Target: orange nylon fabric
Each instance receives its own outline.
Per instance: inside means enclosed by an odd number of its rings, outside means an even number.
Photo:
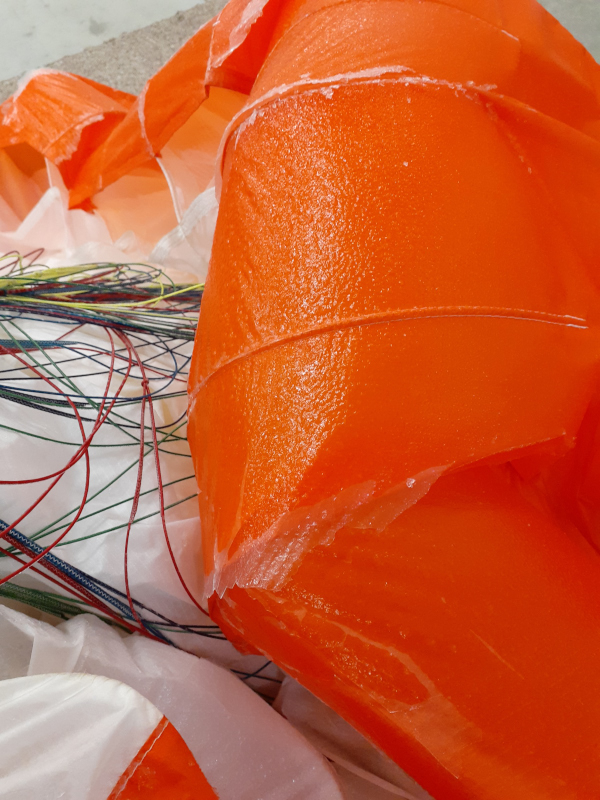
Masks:
[[[390,53],[385,41],[390,38],[402,65],[418,70],[441,61],[446,81],[468,64],[469,80],[477,83],[481,72],[493,71],[497,82],[491,86],[600,138],[596,113],[589,110],[597,102],[599,79],[592,58],[560,25],[532,0],[472,0],[422,3],[411,0],[394,0],[388,3],[394,19],[385,21],[386,14],[378,10],[371,22],[362,18],[364,8],[380,6],[380,2],[316,2],[312,0],[232,0],[215,19],[203,26],[148,83],[138,99],[79,77],[41,69],[24,89],[0,106],[0,146],[27,142],[58,165],[73,158],[76,169],[61,168],[74,207],[85,203],[97,192],[156,156],[172,135],[204,101],[212,85],[246,93],[250,92],[269,52],[271,69],[278,69],[278,59],[296,75],[301,74],[297,44],[316,21],[338,31],[338,37],[327,36],[329,49],[307,48],[311,73],[317,74],[321,61],[330,76],[341,43],[352,41],[352,69],[356,69],[364,60],[376,62]],[[90,99],[90,91],[104,94],[106,100]],[[89,125],[94,129],[87,136],[80,135]],[[280,46],[288,29],[291,33]]]
[[[218,800],[218,796],[209,784],[185,743],[177,731],[167,719],[163,718],[117,783],[108,800]]]
[[[596,670],[600,641],[598,540],[598,419],[600,211],[600,67],[537,3],[526,0],[419,2],[408,0],[293,1],[282,4],[247,107],[234,119],[223,147],[221,202],[190,383],[190,441],[199,485],[206,577],[213,616],[240,646],[266,653],[365,733],[440,800],[541,800],[596,797],[600,783],[600,756],[593,733],[600,725]]]
[[[26,145],[58,166],[68,187],[75,184],[86,155],[95,151],[115,127],[121,124],[135,100],[133,96],[114,90],[78,76],[45,70],[34,75],[19,92],[0,106],[0,148],[12,145]]]
[[[594,745],[600,724],[596,669],[600,648],[598,602],[600,519],[599,275],[600,242],[600,69],[586,51],[533,0],[233,0],[163,67],[137,99],[70,76],[40,73],[2,107],[0,169],[10,183],[29,178],[5,200],[21,219],[39,196],[44,156],[59,166],[73,205],[88,206],[98,191],[151,161],[216,87],[250,95],[231,123],[220,158],[221,203],[190,385],[190,439],[198,482],[211,612],[240,646],[266,653],[345,716],[441,800],[596,800],[600,781],[600,753]]]
[[[148,82],[138,98],[102,87],[84,78],[42,70],[19,92],[0,106],[0,147],[25,142],[59,166],[66,186],[70,191],[71,207],[84,205],[94,194],[155,157],[173,135],[203,103],[211,85],[245,93],[249,92],[266,52],[277,11],[277,1],[257,3],[248,12],[246,0],[232,0],[218,17],[204,25]],[[102,92],[107,96],[99,100],[94,90]],[[76,168],[68,168],[71,159]]]

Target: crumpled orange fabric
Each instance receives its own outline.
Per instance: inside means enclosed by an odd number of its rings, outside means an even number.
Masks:
[[[439,800],[595,800],[600,782],[598,659],[600,652],[600,429],[599,358],[600,66],[535,0],[233,0],[162,69],[135,100],[75,78],[39,76],[2,108],[1,146],[22,164],[40,154],[58,165],[75,207],[92,203],[97,192],[153,159],[216,87],[249,95],[224,137],[217,166],[221,201],[190,386],[190,439],[199,484],[206,576],[212,614],[240,646],[266,653],[380,746]],[[35,116],[36,95],[50,98],[43,126]]]
[[[178,731],[164,716],[161,721],[137,754],[117,783],[107,800],[218,800],[218,796],[207,780]]]
[[[439,800],[541,800],[597,797],[600,780],[598,662],[600,643],[598,456],[600,201],[600,67],[536,2],[361,0],[344,2],[284,2],[246,108],[233,120],[223,146],[220,210],[198,332],[190,391],[190,442],[194,452],[212,613],[231,637],[268,655],[371,738]]]
[[[70,194],[71,207],[85,205],[94,194],[130,172],[154,159],[177,130],[183,125],[205,100],[211,85],[245,93],[249,92],[263,59],[276,15],[276,1],[267,6],[266,0],[248,4],[243,0],[232,0],[219,15],[201,28],[146,85],[138,98],[99,85],[87,79],[50,70],[41,70],[25,83],[25,87],[0,106],[0,148],[17,144],[26,144],[58,165]],[[70,161],[75,161],[77,170],[69,170]]]

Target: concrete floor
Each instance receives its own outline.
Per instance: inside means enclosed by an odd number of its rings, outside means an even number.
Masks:
[[[24,70],[45,66],[50,66],[83,75],[131,93],[139,93],[145,82],[192,34],[224,5],[225,0],[207,0],[190,8],[195,0],[146,0],[142,3],[134,3],[129,0],[30,0],[0,0],[5,22],[4,41],[11,41],[11,48],[4,47],[0,52],[0,103],[15,90],[18,78]],[[600,0],[540,0],[589,50],[600,62]],[[74,41],[85,46],[96,40],[103,42],[95,46],[74,48]],[[176,9],[183,9],[167,19],[160,18]],[[150,20],[161,20],[141,27]]]
[[[84,48],[101,44],[120,35],[168,18],[180,11],[186,10],[196,5],[197,0],[144,0],[140,3],[118,0],[16,0],[1,0],[3,45],[0,49],[0,80],[11,78],[26,71],[55,61],[65,56],[81,52]],[[7,47],[8,41],[13,46]]]
[[[193,33],[220,10],[227,0],[206,0],[166,19],[123,33],[95,46],[83,48],[72,54],[65,53],[57,60],[45,60],[40,50],[37,63],[31,63],[27,70],[47,66],[79,74],[122,90],[137,94],[141,91],[146,80],[160,68]],[[15,61],[15,70],[10,78],[0,81],[0,103],[14,92],[21,74]],[[188,0],[168,0],[163,5],[192,5]],[[21,40],[18,44],[23,47],[27,45]],[[126,4],[132,4],[130,0],[125,0]],[[0,5],[8,1],[0,0]],[[73,0],[78,3],[82,0]]]
[[[563,24],[577,39],[583,43],[600,63],[600,0],[538,0],[541,4]]]

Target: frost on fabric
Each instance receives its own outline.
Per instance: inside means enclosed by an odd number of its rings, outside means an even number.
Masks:
[[[243,8],[240,15],[237,5],[231,4],[225,7],[218,16],[215,22],[213,38],[211,45],[210,65],[209,69],[213,70],[221,66],[244,42],[252,26],[262,15],[269,0],[251,0]],[[227,39],[223,42],[219,36],[221,27],[228,31]]]
[[[74,154],[77,150],[84,130],[91,125],[104,119],[104,113],[100,113],[86,118],[76,125],[73,126],[52,144],[57,145],[60,141],[62,153],[52,153],[53,148],[47,154],[52,160],[55,165],[68,161]]]
[[[142,138],[148,154],[152,158],[155,154],[154,148],[148,137],[146,128],[145,111],[145,106],[148,88],[148,84],[147,83],[139,96],[137,106],[137,110],[140,126],[140,130]]]
[[[26,74],[21,80],[15,93],[0,107],[3,125],[12,143],[26,142],[56,165],[69,160],[77,150],[84,130],[95,123],[101,122],[110,114],[123,115],[125,110],[121,103],[89,86],[77,76],[49,69],[40,69]]]
[[[61,74],[57,71],[51,69],[43,68],[28,72],[19,79],[16,90],[3,105],[6,109],[2,115],[4,125],[15,124],[18,111],[17,101],[23,92],[32,80],[38,77],[46,75]]]
[[[494,91],[498,87],[492,84],[479,86],[470,81],[463,84],[417,74],[408,67],[401,65],[387,65],[374,67],[357,71],[341,73],[326,77],[312,78],[308,75],[303,75],[301,80],[275,87],[248,103],[230,122],[223,136],[216,160],[217,168],[217,198],[220,194],[220,178],[224,155],[230,139],[258,120],[266,108],[293,95],[317,92],[332,100],[336,89],[359,83],[372,83],[382,85],[393,83],[400,83],[410,86],[428,86],[449,89],[478,102],[480,96]]]
[[[449,467],[443,466],[428,469],[404,481],[382,494],[378,495],[375,480],[345,489],[309,508],[301,507],[284,514],[260,538],[244,543],[230,560],[225,551],[215,553],[215,568],[205,583],[205,598],[217,593],[221,598],[227,589],[235,587],[277,590],[283,586],[300,565],[304,556],[316,547],[330,544],[338,532],[345,527],[368,529],[381,532],[402,513],[422,499]]]

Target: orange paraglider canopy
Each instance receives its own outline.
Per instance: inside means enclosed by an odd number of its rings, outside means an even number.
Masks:
[[[137,186],[148,186],[130,224],[145,242],[181,223],[179,209],[164,205],[166,175],[187,167],[194,180],[179,186],[186,202],[209,186],[213,163],[220,204],[190,383],[190,440],[199,487],[206,584],[212,615],[241,648],[265,653],[350,721],[440,800],[596,798],[600,781],[600,756],[593,737],[600,724],[595,665],[600,655],[598,441],[600,202],[600,66],[535,0],[232,0],[133,98],[72,76],[39,73],[2,107],[0,170],[8,176],[27,176],[27,190],[4,199],[21,219],[42,191],[41,157],[59,170],[72,206],[100,215],[117,239]]]
[[[600,567],[581,491],[592,456],[582,431],[595,403],[599,359],[598,288],[599,229],[593,221],[600,210],[599,67],[536,3],[372,2],[283,4],[247,105],[231,123],[222,147],[220,209],[197,339],[190,393],[190,437],[199,484],[207,579],[213,615],[238,644],[267,654],[370,737],[437,798],[468,799],[593,797],[600,779],[600,761],[588,733],[600,723],[594,664],[600,651],[597,581]]]

